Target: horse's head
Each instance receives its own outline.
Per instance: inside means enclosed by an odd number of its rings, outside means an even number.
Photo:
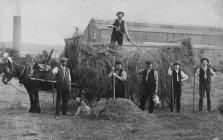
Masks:
[[[14,76],[14,72],[13,63],[12,62],[8,62],[7,64],[6,62],[4,69],[3,70],[3,74],[2,81],[4,84],[8,84],[8,83]]]

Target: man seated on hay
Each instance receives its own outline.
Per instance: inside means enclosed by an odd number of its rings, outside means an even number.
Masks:
[[[109,72],[108,78],[114,78],[111,80],[115,80],[115,98],[125,98],[125,86],[124,82],[127,78],[127,74],[126,73],[122,68],[122,62],[117,60],[116,62],[115,60],[115,66],[110,73]],[[112,86],[114,86],[113,84]]]
[[[170,64],[168,71],[168,75],[172,76],[173,90],[173,98],[171,98],[171,112],[173,112],[173,109],[176,104],[176,108],[178,114],[180,111],[181,104],[180,97],[181,99],[182,85],[182,81],[184,81],[188,79],[188,75],[187,75],[182,71],[181,67],[181,63],[179,61],[175,61],[175,62]],[[172,70],[172,66],[173,64],[174,68]]]
[[[153,102],[154,97],[156,98],[158,90],[158,75],[157,71],[153,68],[153,63],[150,61],[146,61],[146,68],[141,70],[139,70],[139,74],[142,74],[142,95],[140,99],[140,109],[143,110],[145,109],[145,104],[149,96],[149,105],[148,112],[151,113],[153,112],[154,108],[154,100]]]
[[[110,28],[114,28],[113,29],[111,36],[111,40],[110,44],[115,44],[117,40],[118,45],[121,46],[123,45],[123,36],[125,36],[129,42],[130,39],[129,38],[127,27],[125,21],[122,19],[124,15],[124,12],[120,12],[122,11],[116,13],[117,18],[118,17],[112,25],[113,26],[109,26]]]

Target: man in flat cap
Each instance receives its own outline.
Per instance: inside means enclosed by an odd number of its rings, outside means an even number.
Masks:
[[[128,41],[130,40],[129,37],[127,27],[125,21],[122,19],[124,15],[124,13],[120,11],[116,13],[117,18],[118,17],[114,22],[112,25],[113,29],[111,36],[111,43],[109,44],[115,44],[117,40],[118,45],[121,46],[123,45],[123,35],[125,35]]]
[[[60,59],[60,66],[56,67],[52,70],[52,72],[56,77],[56,82],[57,80],[56,86],[57,90],[56,107],[56,115],[60,115],[60,110],[62,110],[62,115],[66,115],[68,108],[68,102],[69,94],[71,90],[71,77],[69,68],[67,67],[66,66],[67,59],[63,57],[61,58]],[[62,98],[62,105],[60,109],[61,100]]]
[[[109,73],[108,78],[112,78],[113,76],[116,77],[112,80],[115,80],[115,97],[118,98],[125,98],[125,85],[124,83],[127,78],[127,74],[126,73],[123,69],[122,66],[122,62],[117,60],[116,62],[115,60],[115,67],[113,67],[112,71]]]
[[[200,62],[201,62],[201,64],[200,68],[198,68],[195,74],[195,76],[199,76],[199,97],[200,95],[199,104],[199,111],[202,111],[203,107],[203,99],[206,91],[207,103],[207,107],[208,113],[211,109],[211,99],[210,95],[211,87],[211,79],[216,76],[215,75],[214,71],[212,69],[209,64],[209,60],[206,58],[202,58]]]
[[[148,101],[147,100],[149,96],[149,107],[148,112],[151,113],[153,112],[154,107],[153,96],[157,94],[158,90],[158,75],[157,71],[153,68],[153,64],[152,61],[145,61],[146,67],[147,68],[139,70],[139,74],[142,75],[142,94],[140,98],[140,109],[143,110],[144,110],[146,101]]]
[[[168,75],[171,76],[172,76],[173,92],[174,98],[171,98],[171,107],[170,109],[172,113],[173,111],[174,106],[176,106],[176,110],[178,114],[180,111],[181,105],[181,101],[180,97],[181,99],[182,86],[182,82],[188,79],[188,75],[185,74],[181,68],[181,63],[178,61],[173,62],[175,63],[171,63],[168,69]],[[172,70],[172,66],[173,64],[174,68]]]

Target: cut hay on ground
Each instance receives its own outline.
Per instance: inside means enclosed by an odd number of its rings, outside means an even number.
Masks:
[[[91,118],[96,119],[112,120],[117,121],[134,121],[138,119],[143,116],[143,113],[131,100],[119,98],[118,99],[114,99],[104,100],[99,101],[93,109],[92,108],[91,114]]]

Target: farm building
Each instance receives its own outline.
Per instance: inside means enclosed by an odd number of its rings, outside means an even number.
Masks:
[[[198,26],[193,26],[171,25],[152,24],[148,23],[142,23],[126,22],[130,38],[134,42],[142,44],[146,44],[146,42],[150,42],[165,43],[175,40],[177,40],[187,38],[192,38],[192,43],[195,44],[207,45],[216,46],[223,46],[223,28],[216,27]],[[87,40],[91,42],[105,43],[109,43],[112,30],[107,27],[109,25],[113,23],[113,21],[105,20],[97,20],[92,18],[89,23],[84,32],[84,35]],[[125,41],[124,44],[126,43]]]

